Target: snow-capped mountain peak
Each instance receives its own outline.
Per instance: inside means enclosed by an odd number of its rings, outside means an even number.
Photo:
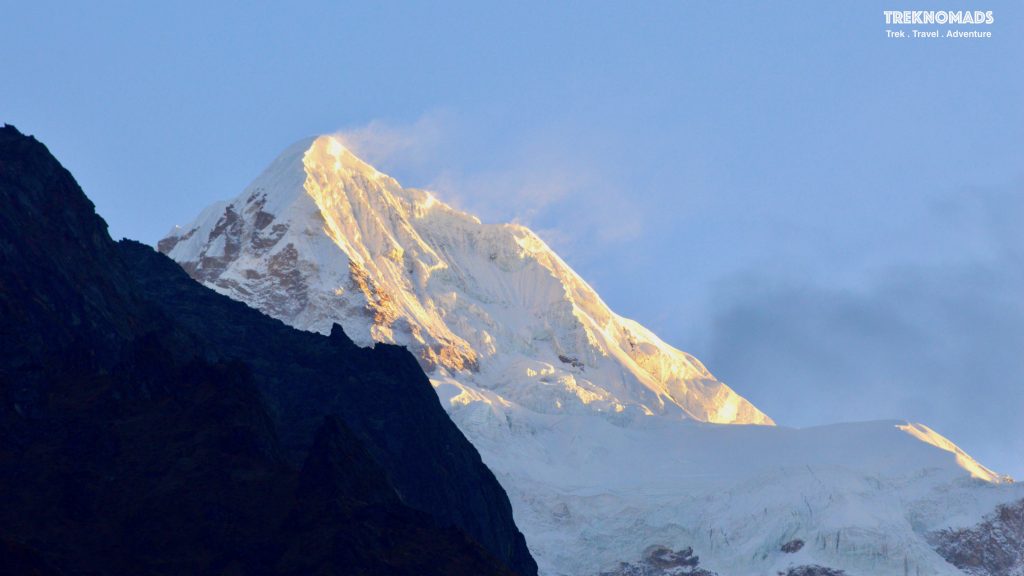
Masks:
[[[460,392],[485,393],[539,412],[594,411],[617,421],[652,415],[721,423],[771,424],[772,420],[716,378],[696,359],[670,346],[640,324],[614,314],[591,287],[526,226],[482,223],[475,217],[448,206],[430,192],[408,188],[359,159],[335,136],[323,136],[292,145],[237,198],[206,210],[194,224],[174,231],[158,246],[204,283],[300,328],[327,333],[337,322],[361,345],[386,342],[409,346],[436,380],[455,382]]]

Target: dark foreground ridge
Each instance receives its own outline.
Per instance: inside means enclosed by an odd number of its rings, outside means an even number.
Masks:
[[[68,172],[35,140],[8,126],[0,128],[0,495],[0,574],[227,574],[250,575],[359,574],[536,574],[537,569],[514,522],[507,497],[476,451],[449,420],[412,355],[398,347],[357,348],[337,326],[330,337],[297,331],[197,284],[170,260],[138,242],[113,243],[104,223]]]

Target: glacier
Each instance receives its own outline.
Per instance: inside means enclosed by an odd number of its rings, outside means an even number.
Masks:
[[[298,328],[327,334],[336,322],[361,346],[382,342],[405,345],[417,356],[447,411],[509,492],[517,521],[544,575],[689,573],[691,566],[640,565],[653,547],[693,551],[702,568],[721,574],[779,574],[797,566],[822,565],[856,574],[961,574],[934,550],[931,540],[939,531],[973,526],[999,505],[1024,497],[1021,486],[983,466],[922,423],[883,421],[794,429],[780,426],[709,371],[698,359],[669,345],[639,323],[615,314],[589,285],[526,226],[486,223],[441,201],[432,192],[406,187],[359,159],[338,136],[318,136],[291,145],[234,199],[209,206],[190,224],[173,229],[157,246],[201,283]]]

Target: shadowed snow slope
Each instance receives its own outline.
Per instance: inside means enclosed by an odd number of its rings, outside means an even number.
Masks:
[[[900,422],[880,422],[795,430],[774,427],[770,418],[713,376],[697,359],[666,344],[646,328],[611,311],[594,291],[531,231],[523,226],[486,224],[437,200],[430,192],[405,188],[357,158],[337,138],[327,136],[301,141],[284,152],[236,199],[209,207],[190,225],[174,229],[158,246],[202,283],[299,328],[327,333],[336,321],[358,344],[393,343],[409,346],[427,372],[444,406],[510,492],[517,520],[545,574],[591,574],[641,559],[648,546],[692,547],[706,567],[726,574],[769,573],[802,564],[818,564],[867,573],[902,573],[904,565],[925,574],[957,572],[927,545],[925,533],[962,523],[976,522],[986,511],[1022,493],[925,426]],[[808,542],[793,555],[780,551],[781,544],[797,537]]]

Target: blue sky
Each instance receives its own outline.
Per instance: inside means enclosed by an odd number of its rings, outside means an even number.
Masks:
[[[886,40],[883,9],[956,9],[958,5],[915,2],[631,3],[215,3],[3,3],[0,42],[0,118],[40,137],[73,173],[109,223],[112,234],[152,242],[214,200],[233,196],[283,148],[306,135],[342,131],[356,139],[365,158],[408,185],[433,188],[440,196],[493,222],[517,219],[537,229],[620,312],[649,326],[674,345],[697,354],[717,374],[783,424],[801,426],[833,421],[901,417],[924,421],[997,470],[1024,477],[1024,287],[1024,73],[1024,4],[990,1],[992,39]]]

